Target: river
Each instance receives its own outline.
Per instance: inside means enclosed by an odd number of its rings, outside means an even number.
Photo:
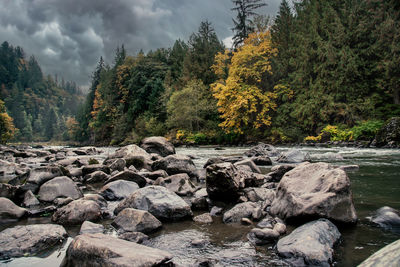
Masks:
[[[329,162],[335,165],[351,165],[356,164],[360,167],[358,171],[348,173],[351,183],[353,198],[359,221],[356,226],[339,228],[342,235],[342,239],[335,249],[334,266],[355,266],[384,246],[400,238],[400,233],[394,233],[385,231],[370,224],[366,217],[371,216],[374,211],[383,206],[389,206],[400,210],[400,150],[380,149],[332,148],[297,147],[301,150],[309,152],[313,161],[320,161]],[[215,218],[214,223],[209,225],[202,225],[189,221],[164,224],[162,230],[150,235],[151,239],[144,244],[169,251],[174,255],[174,262],[184,266],[189,266],[206,260],[212,262],[217,266],[283,266],[288,265],[276,255],[274,245],[255,247],[248,243],[246,236],[253,226],[231,225],[222,224],[222,218]],[[203,147],[199,148],[178,148],[177,153],[194,156],[194,161],[197,167],[201,168],[209,157],[241,155],[249,148],[243,147],[227,147],[222,150],[216,150],[211,147]],[[59,266],[71,237],[64,245],[54,251],[35,257],[17,258],[7,262],[0,262],[4,266]],[[51,222],[49,218],[31,218],[18,222],[18,224],[45,223]],[[192,240],[202,239],[205,243],[200,247],[195,247],[191,245]],[[66,229],[73,238],[77,233],[79,227],[70,227]],[[111,221],[103,222],[110,234],[116,234],[110,225]],[[293,147],[277,147],[281,151],[285,151]],[[288,232],[292,231],[294,227],[288,226]],[[270,168],[264,168],[262,172],[268,172]],[[98,159],[105,158],[101,154]],[[110,149],[104,149],[108,154]],[[0,229],[8,226],[3,225]]]

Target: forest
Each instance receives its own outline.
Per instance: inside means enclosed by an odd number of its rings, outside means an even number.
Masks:
[[[0,111],[0,128],[8,130],[13,118],[15,129],[2,134],[2,140],[8,140],[13,134],[16,141],[74,140],[83,143],[110,145],[136,143],[146,136],[161,135],[178,142],[200,144],[228,144],[261,140],[273,143],[320,141],[325,131],[338,140],[370,140],[387,119],[400,114],[400,2],[393,0],[328,0],[324,1],[306,0],[291,4],[283,0],[276,16],[272,18],[257,12],[265,4],[259,0],[234,0],[232,9],[237,15],[233,20],[233,47],[225,47],[217,35],[210,21],[203,21],[187,40],[176,40],[172,47],[129,55],[123,46],[117,47],[113,62],[107,64],[101,56],[92,75],[90,88],[85,99],[75,83],[51,76],[45,77],[33,55],[27,60],[22,49],[4,42],[0,49],[0,72],[1,98],[5,104]]]

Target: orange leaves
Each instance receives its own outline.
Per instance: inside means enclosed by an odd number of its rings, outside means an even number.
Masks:
[[[104,102],[101,95],[99,91],[99,87],[101,87],[101,84],[99,84],[98,87],[95,92],[95,97],[93,103],[93,109],[91,113],[93,120],[96,120],[96,118],[100,110],[103,105]]]

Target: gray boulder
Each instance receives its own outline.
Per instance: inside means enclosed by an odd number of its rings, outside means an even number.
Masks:
[[[89,184],[92,183],[102,183],[108,180],[109,176],[109,175],[104,172],[100,170],[99,171],[95,171],[84,176],[84,182]]]
[[[27,190],[31,190],[34,193],[36,193],[40,186],[46,182],[56,177],[62,176],[63,174],[60,168],[61,167],[51,166],[47,166],[45,167],[39,167],[32,170],[31,170],[24,186]]]
[[[372,145],[379,147],[399,147],[400,145],[400,117],[394,117],[389,120],[386,123],[378,132],[375,137],[375,138],[372,143]]]
[[[303,163],[285,174],[278,186],[275,199],[271,205],[271,213],[283,219],[305,219],[322,217],[327,218],[344,223],[356,223],[357,219],[350,188],[350,181],[346,173],[342,170],[326,163]]]
[[[147,187],[141,188],[136,191],[128,197],[121,202],[116,208],[114,212],[116,215],[121,211],[126,208],[133,208],[148,211],[157,218],[162,221],[170,221],[181,220],[192,216],[192,212],[189,205],[181,198],[171,191],[164,187],[158,186],[149,186]]]
[[[400,232],[400,220],[399,211],[396,210],[390,207],[385,206],[377,210],[375,215],[369,218],[372,222],[383,228],[387,230],[390,230],[396,232]]]
[[[119,149],[113,154],[108,157],[108,159],[123,158],[126,162],[126,167],[128,167],[132,165],[136,168],[139,169],[145,168],[146,169],[151,170],[151,163],[152,165],[151,155],[141,148],[136,145],[129,145]]]
[[[248,240],[252,243],[256,245],[264,245],[270,243],[274,243],[279,238],[280,234],[276,230],[267,228],[262,229],[258,228],[253,228],[249,233],[247,236]]]
[[[280,181],[284,175],[286,173],[291,170],[295,168],[296,166],[292,164],[287,164],[283,165],[278,165],[274,166],[271,168],[271,172],[267,174],[267,180],[270,182],[280,182]]]
[[[161,177],[164,178],[165,178],[169,176],[167,172],[164,170],[156,170],[158,171],[148,172],[150,171],[143,172],[139,172],[139,174],[146,178],[153,180],[156,180]]]
[[[257,166],[251,159],[246,159],[237,162],[233,164],[236,166],[248,166],[252,172],[256,173],[261,174],[261,170]]]
[[[264,201],[269,201],[269,203],[272,203],[275,197],[275,190],[264,188],[260,188],[254,187],[256,188],[245,188],[244,191],[248,200],[253,202]]]
[[[27,210],[23,208],[21,208],[15,204],[10,200],[6,198],[0,197],[0,222],[4,220],[11,219],[19,219],[21,218],[27,214]]]
[[[162,223],[158,219],[148,212],[146,211],[129,208],[127,208],[118,213],[112,224],[119,232],[135,232],[150,233],[156,231],[162,227]]]
[[[98,164],[93,164],[91,165],[83,166],[82,171],[82,176],[85,177],[89,174],[99,171],[101,171],[107,174],[110,174],[111,172],[109,167],[104,165]]]
[[[24,195],[24,199],[22,203],[22,206],[27,207],[31,207],[39,205],[40,203],[39,201],[35,196],[29,189],[28,191],[26,191]]]
[[[208,195],[210,199],[223,201],[228,202],[235,201],[239,196],[239,191],[242,186],[241,183],[241,178],[237,169],[233,164],[229,163],[221,163],[208,166],[206,170],[206,186]]]
[[[378,251],[361,263],[358,267],[373,267],[377,266],[394,267],[400,266],[400,239],[384,247]]]
[[[311,265],[314,266],[331,266],[333,254],[333,245],[340,239],[341,235],[336,226],[327,219],[318,219],[320,220],[310,222],[297,228],[290,234],[279,240],[277,244],[277,248],[279,255],[289,259],[294,265],[299,266]]]
[[[68,236],[66,230],[61,225],[47,224],[37,224],[35,225],[17,226],[3,230],[0,234],[0,259],[14,257],[33,256],[38,253],[42,252],[60,244]]]
[[[243,202],[245,203],[240,203],[236,205],[232,208],[224,213],[223,218],[223,222],[226,223],[238,223],[240,222],[242,218],[251,218],[255,216],[253,216],[260,208],[261,207],[257,204],[252,202]]]
[[[280,152],[273,146],[269,144],[260,143],[256,146],[252,147],[249,151],[245,152],[245,155],[249,157],[265,156],[272,157],[276,157],[280,155]]]
[[[212,217],[211,217],[210,213],[205,213],[194,217],[193,220],[194,221],[199,223],[208,224],[212,223],[213,221]]]
[[[140,188],[139,187],[137,183],[129,181],[121,180],[116,180],[118,181],[111,182],[102,187],[99,193],[102,196],[107,200],[112,201],[121,200],[127,197]]]
[[[65,176],[57,177],[45,183],[41,186],[38,194],[41,201],[50,202],[54,201],[55,199],[60,197],[65,198],[70,197],[73,199],[77,199],[83,197],[82,193],[75,183],[69,178]]]
[[[108,206],[108,204],[107,202],[101,195],[97,194],[87,194],[81,199],[84,200],[91,200],[97,203],[100,207],[100,208],[104,208]]]
[[[155,153],[163,157],[165,157],[169,155],[175,154],[175,149],[174,147],[166,138],[157,136],[158,137],[149,137],[142,140],[141,144],[141,148],[143,148],[146,152],[151,153]]]
[[[196,191],[193,198],[191,200],[191,204],[192,210],[208,210],[209,205],[208,204],[207,197],[208,199],[208,194],[206,188],[201,188],[201,189]]]
[[[98,233],[99,234],[89,234],[79,235],[72,241],[67,250],[66,255],[61,265],[62,267],[73,266],[89,266],[120,267],[133,266],[131,267],[148,266],[174,266],[171,261],[172,257],[170,253],[157,249],[145,246],[110,236]]]
[[[125,170],[125,171],[120,172],[110,177],[106,182],[106,184],[119,180],[123,180],[127,181],[134,182],[140,186],[138,187],[144,187],[146,184],[146,179],[142,176],[134,171],[129,170]]]
[[[101,210],[99,204],[92,200],[88,200],[78,199],[80,200],[75,200],[63,207],[58,209],[52,216],[52,221],[59,224],[65,225],[69,225],[80,224],[87,220],[92,221],[96,221],[100,219],[102,215]]]
[[[189,176],[185,173],[181,173],[183,174],[178,174],[167,177],[164,179],[165,187],[169,189],[170,191],[174,192],[178,195],[182,196],[193,195],[196,190],[196,189],[195,185],[191,182]]]
[[[84,221],[82,225],[81,226],[79,233],[80,235],[83,234],[87,234],[92,233],[90,234],[97,233],[103,233],[104,231],[104,226],[100,224],[93,223],[89,221]]]
[[[294,149],[284,153],[277,159],[278,162],[283,163],[299,163],[303,162],[308,161],[310,160],[310,156],[307,152],[303,152],[299,150]]]
[[[174,154],[175,155],[170,155],[162,159],[155,161],[152,166],[153,170],[164,170],[170,175],[172,175],[182,173],[186,173],[192,178],[196,178],[197,180],[198,174],[198,173],[195,165],[190,157],[184,155],[180,155]]]

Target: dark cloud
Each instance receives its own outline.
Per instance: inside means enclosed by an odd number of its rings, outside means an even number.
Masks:
[[[90,75],[100,56],[104,56],[106,60],[111,63],[117,46],[124,44],[129,53],[133,54],[142,49],[146,51],[163,47],[170,47],[176,39],[187,40],[191,33],[196,31],[201,21],[208,20],[212,23],[221,41],[231,36],[232,18],[235,14],[230,9],[232,5],[231,0],[0,0],[0,42],[7,41],[14,45],[23,47],[27,54],[35,54],[46,73],[62,75],[66,80],[73,80],[82,85],[88,85]],[[268,5],[260,13],[273,15],[277,12],[280,0],[268,0]]]

